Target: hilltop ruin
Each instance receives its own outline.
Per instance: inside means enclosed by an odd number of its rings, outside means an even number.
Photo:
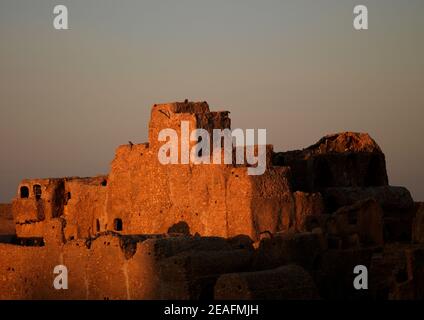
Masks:
[[[266,146],[267,160],[265,174],[256,176],[247,174],[248,165],[232,164],[215,164],[203,165],[183,164],[162,165],[158,160],[158,134],[163,127],[178,130],[181,121],[189,121],[190,127],[208,130],[231,128],[230,112],[210,112],[207,102],[180,102],[152,106],[148,143],[118,146],[109,175],[87,178],[75,177],[23,180],[11,205],[0,205],[0,299],[271,299],[356,299],[423,299],[424,292],[424,204],[414,202],[407,188],[390,186],[387,175],[385,157],[377,143],[367,134],[348,132],[326,136],[307,149],[276,153],[270,145]],[[354,265],[368,266],[371,287],[366,291],[355,291],[352,285]],[[69,269],[69,289],[57,291],[52,286],[54,266],[64,264]]]

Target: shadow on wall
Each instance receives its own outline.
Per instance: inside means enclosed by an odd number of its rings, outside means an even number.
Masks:
[[[184,221],[181,221],[173,225],[168,229],[168,233],[190,235],[190,229],[188,224]]]

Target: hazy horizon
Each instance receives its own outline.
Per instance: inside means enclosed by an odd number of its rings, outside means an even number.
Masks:
[[[273,144],[276,151],[299,149],[309,146],[327,134],[345,131],[368,132],[385,152],[390,185],[406,186],[416,200],[424,201],[424,151],[422,147],[424,108],[424,0],[364,0],[292,0],[288,1],[218,0],[213,1],[185,0],[176,1],[50,0],[0,0],[0,142],[2,147],[0,173],[0,203],[11,201],[21,179],[107,174],[117,146],[132,141],[136,143],[147,141],[150,106],[156,103],[189,100],[208,101],[212,110],[230,110],[233,128],[267,128],[267,143]],[[53,30],[53,7],[59,3],[68,6],[70,31]],[[353,7],[358,4],[367,5],[369,10],[369,30],[357,32],[353,28]]]

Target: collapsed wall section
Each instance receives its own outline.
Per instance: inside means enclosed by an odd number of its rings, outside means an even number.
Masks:
[[[103,222],[104,218],[107,183],[107,176],[100,176],[91,178],[81,178],[75,177],[52,179],[35,179],[22,181],[18,189],[18,193],[12,203],[12,210],[16,228],[16,234],[18,238],[44,238],[49,229],[47,226],[50,222],[60,218],[64,220],[66,225],[65,232],[66,239],[87,238],[95,235],[96,233],[106,229],[106,227]]]
[[[107,176],[97,176],[99,177],[71,179],[65,182],[64,208],[63,217],[66,220],[65,235],[66,240],[89,238],[94,236],[98,233],[107,230],[107,225],[105,211],[107,192],[107,187],[108,181]]]
[[[16,226],[16,232],[18,237],[42,237],[43,222],[55,218],[60,217],[63,213],[63,209],[64,179],[32,179],[32,180],[23,180],[19,186],[17,195],[13,200],[12,205],[12,209]]]

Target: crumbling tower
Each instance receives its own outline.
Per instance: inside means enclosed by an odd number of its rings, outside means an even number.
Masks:
[[[287,179],[288,169],[268,167],[264,175],[256,177],[248,176],[246,166],[215,164],[206,165],[180,164],[162,165],[158,160],[158,151],[163,142],[158,142],[158,135],[161,129],[169,128],[180,132],[181,121],[187,121],[190,125],[190,130],[201,128],[207,130],[212,137],[212,129],[230,129],[231,122],[227,112],[210,112],[208,104],[204,102],[195,103],[186,101],[181,103],[159,104],[153,106],[149,128],[149,144],[125,145],[118,148],[109,177],[107,212],[109,224],[117,219],[123,223],[123,233],[148,233],[181,232],[204,235],[228,236],[244,234],[257,238],[262,231],[269,230],[273,232],[279,230],[281,207],[284,193],[290,190]],[[271,158],[272,147],[268,147],[268,159]],[[197,142],[191,142],[192,146]]]

